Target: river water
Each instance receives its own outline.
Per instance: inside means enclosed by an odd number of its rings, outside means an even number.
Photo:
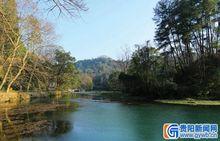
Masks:
[[[163,140],[162,135],[162,128],[163,124],[167,122],[176,123],[216,123],[220,124],[220,107],[200,106],[189,106],[169,105],[153,103],[137,105],[117,103],[118,102],[110,102],[96,101],[89,99],[77,98],[79,99],[71,99],[71,102],[77,102],[79,106],[76,111],[67,111],[57,112],[48,115],[48,118],[53,119],[54,122],[56,122],[56,131],[53,133],[45,133],[42,135],[33,137],[23,138],[22,141],[41,141],[39,140],[48,141],[158,141]]]

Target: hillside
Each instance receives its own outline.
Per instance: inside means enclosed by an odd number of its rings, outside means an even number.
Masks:
[[[112,60],[114,59],[104,56],[102,56],[97,58],[91,59],[81,60],[76,62],[76,66],[80,72],[90,74],[88,75],[92,76],[93,80],[94,89],[107,89],[107,82],[109,75],[113,72],[122,70],[121,69],[120,61]]]

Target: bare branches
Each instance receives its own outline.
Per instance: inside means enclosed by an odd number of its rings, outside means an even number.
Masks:
[[[56,10],[58,10],[60,16],[60,14],[67,14],[74,17],[79,15],[79,12],[82,11],[87,11],[88,9],[83,1],[84,0],[48,0],[46,1],[49,5],[49,7],[48,11],[50,12]]]
[[[122,71],[126,73],[128,70],[128,68],[129,66],[132,53],[131,54],[132,51],[130,50],[132,49],[127,46],[121,48],[122,52],[122,53],[119,59],[121,62],[121,67]]]

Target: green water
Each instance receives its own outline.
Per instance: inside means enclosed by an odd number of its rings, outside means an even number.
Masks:
[[[167,122],[176,123],[216,123],[220,124],[220,107],[214,107],[202,106],[198,107],[188,106],[179,106],[159,104],[153,104],[131,105],[119,103],[108,103],[99,101],[95,101],[88,99],[76,99],[71,102],[77,102],[81,106],[75,111],[69,111],[54,113],[50,116],[56,124],[54,124],[56,129],[52,134],[46,133],[40,136],[21,139],[27,141],[31,140],[36,141],[40,140],[47,141],[158,141],[163,140],[162,135],[162,128],[163,124]]]

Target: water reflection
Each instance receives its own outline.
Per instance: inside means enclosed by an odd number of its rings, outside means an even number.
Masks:
[[[74,110],[74,104],[68,103],[66,98],[64,102],[56,100],[55,103],[53,99],[49,100],[39,100],[39,102],[36,98],[31,104],[21,105],[15,107],[9,108],[1,108],[0,117],[0,140],[2,141],[13,140],[19,140],[24,137],[41,136],[46,134],[47,135],[56,136],[69,132],[72,128],[72,124],[68,121],[62,120],[58,120],[53,118],[56,114],[58,115],[64,111],[72,111],[73,108]]]
[[[0,124],[0,136],[4,139],[17,139],[16,133],[17,132],[19,134],[19,138],[23,141],[32,141],[30,140],[39,141],[43,140],[52,141],[59,141],[63,140],[68,141],[123,141],[162,141],[162,127],[165,122],[188,123],[215,123],[220,124],[220,117],[218,116],[220,113],[220,107],[196,106],[197,107],[188,106],[184,106],[156,104],[129,105],[118,103],[106,103],[101,101],[97,102],[90,99],[74,99],[70,97],[65,97],[67,98],[57,100],[57,99],[50,101],[45,101],[42,103],[36,102],[27,106],[24,106],[19,109],[9,110],[7,114],[9,119],[14,124],[10,125],[6,117],[6,113],[0,114],[1,121]],[[76,103],[81,104],[76,111],[71,110],[76,108]],[[74,108],[70,108],[72,104]],[[13,129],[17,129],[15,133]]]
[[[78,101],[81,105],[76,112],[73,112],[67,119],[74,123],[73,125],[73,130],[70,131],[61,136],[56,136],[56,138],[47,138],[48,140],[55,141],[59,141],[63,140],[68,141],[104,141],[102,140],[109,141],[162,141],[162,128],[163,124],[167,122],[188,123],[207,123],[207,122],[220,124],[220,120],[219,116],[220,112],[219,107],[203,107],[199,106],[195,107],[189,106],[164,105],[158,104],[132,105],[128,105],[117,103],[113,103],[97,102],[87,99],[78,99]]]
[[[72,131],[72,125],[69,121],[65,121],[60,120],[56,121],[52,121],[51,123],[52,123],[50,132],[51,136],[58,136],[66,133],[70,131],[71,129]]]

